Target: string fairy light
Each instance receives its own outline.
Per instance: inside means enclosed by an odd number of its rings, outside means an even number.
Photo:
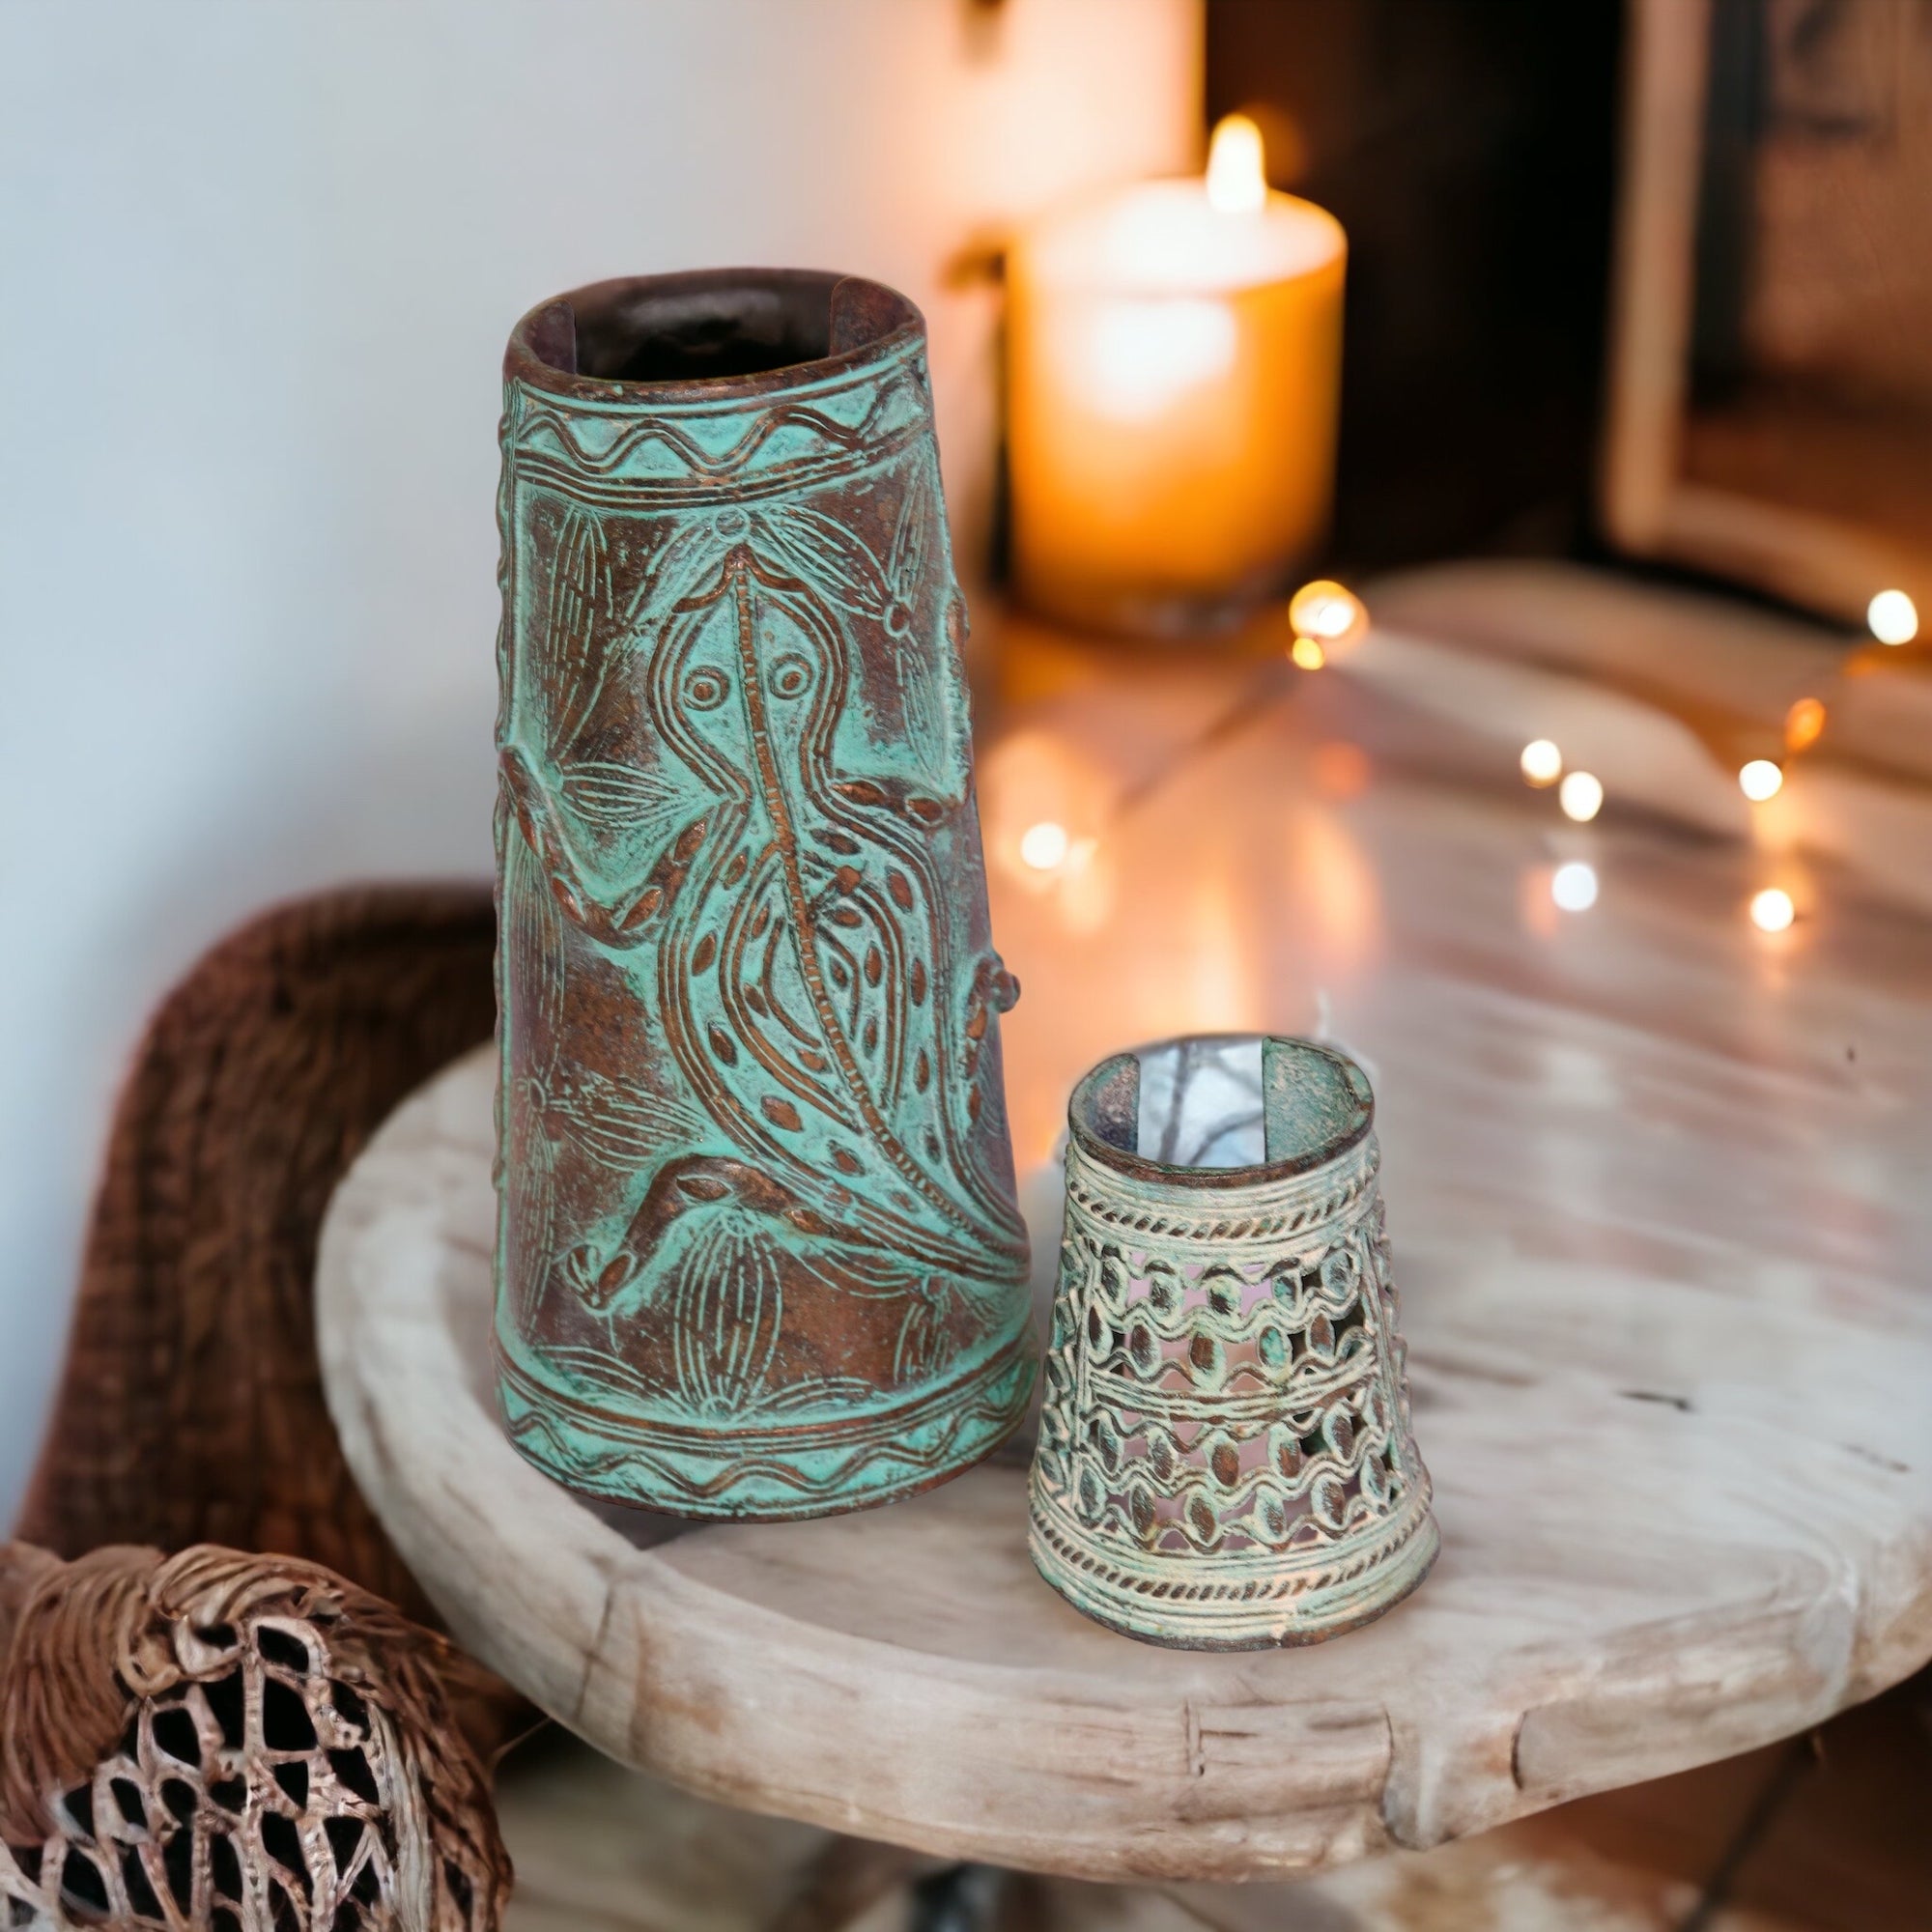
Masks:
[[[1364,621],[1367,613],[1359,598],[1341,583],[1328,580],[1318,580],[1301,586],[1289,602],[1289,620],[1295,634],[1330,643],[1351,636]]]
[[[1559,806],[1566,816],[1575,822],[1585,823],[1595,818],[1602,808],[1605,794],[1602,782],[1591,773],[1581,770],[1573,770],[1564,777],[1558,789]]]
[[[1523,747],[1520,756],[1520,768],[1525,781],[1534,787],[1547,787],[1556,782],[1563,771],[1563,757],[1559,747],[1549,739],[1540,738],[1531,741]]]
[[[1870,599],[1867,609],[1867,624],[1872,636],[1882,643],[1895,646],[1911,642],[1918,632],[1918,618],[1914,599],[1902,589],[1889,588],[1880,591]]]
[[[1563,911],[1584,912],[1596,903],[1599,890],[1598,876],[1593,867],[1583,860],[1571,860],[1557,867],[1551,877],[1550,895],[1555,905]]]
[[[1065,827],[1056,821],[1044,820],[1030,826],[1019,839],[1019,854],[1023,863],[1037,871],[1056,870],[1066,859],[1071,841]]]
[[[1321,669],[1330,659],[1353,648],[1367,632],[1367,612],[1360,599],[1341,583],[1330,580],[1316,580],[1299,587],[1290,600],[1286,611],[1293,638],[1288,654],[1294,666],[1305,670]]]

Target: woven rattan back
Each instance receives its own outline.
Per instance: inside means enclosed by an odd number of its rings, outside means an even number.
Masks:
[[[312,1272],[320,1222],[336,1181],[382,1120],[414,1086],[492,1032],[494,918],[485,887],[357,888],[270,910],[208,953],[155,1015],[119,1106],[89,1238],[67,1371],[17,1535],[70,1558],[117,1542],[178,1550],[202,1541],[316,1560],[425,1621],[432,1613],[348,1477],[324,1403],[312,1331]]]

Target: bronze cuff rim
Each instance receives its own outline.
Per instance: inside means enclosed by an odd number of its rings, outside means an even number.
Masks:
[[[639,405],[727,403],[806,386],[882,364],[908,348],[922,348],[926,331],[922,312],[906,296],[870,278],[825,270],[729,267],[600,280],[549,298],[525,313],[511,332],[503,363],[503,377],[541,392],[582,401]],[[807,353],[746,372],[635,378],[582,372],[578,366],[580,333],[639,331],[650,304],[700,303],[708,298],[719,304],[721,317],[732,301],[775,304],[810,327],[822,308],[827,343],[822,353]]]
[[[1375,1122],[1375,1101],[1368,1078],[1356,1062],[1339,1049],[1300,1037],[1252,1029],[1169,1037],[1120,1051],[1097,1064],[1075,1085],[1068,1101],[1068,1136],[1084,1154],[1105,1169],[1136,1179],[1212,1193],[1229,1193],[1310,1173],[1335,1162],[1371,1137]],[[1260,1040],[1265,1066],[1307,1070],[1310,1062],[1326,1063],[1353,1101],[1346,1122],[1333,1132],[1284,1156],[1241,1166],[1201,1166],[1162,1161],[1140,1153],[1134,1145],[1142,1061],[1145,1057],[1187,1044],[1229,1045]],[[1269,1079],[1264,1075],[1264,1105],[1273,1122]]]

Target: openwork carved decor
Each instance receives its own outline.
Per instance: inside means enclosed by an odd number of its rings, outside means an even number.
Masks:
[[[823,274],[732,271],[600,284],[535,310],[514,332],[506,360],[498,850],[500,1007],[498,1360],[507,1427],[526,1457],[582,1492],[695,1516],[791,1518],[881,1502],[943,1479],[992,1449],[1022,1413],[1032,1378],[1025,1263],[1001,1086],[997,1020],[1017,991],[990,946],[959,652],[966,619],[949,557],[919,312],[889,289]]]
[[[16,1929],[99,1925],[133,1932],[496,1932],[511,1884],[482,1765],[455,1723],[440,1676],[448,1646],[317,1567],[200,1547],[164,1561],[155,1550],[105,1548],[70,1565],[17,1544],[0,1548],[0,1925]]]
[[[1396,1296],[1384,1232],[1369,1082],[1350,1059],[1289,1037],[1215,1037],[1174,1041],[1102,1062],[1074,1091],[1066,1166],[1066,1214],[1039,1440],[1033,1468],[1031,1549],[1040,1573],[1079,1609],[1123,1634],[1175,1647],[1238,1649],[1321,1640],[1380,1614],[1422,1581],[1438,1548],[1428,1477],[1412,1441]]]

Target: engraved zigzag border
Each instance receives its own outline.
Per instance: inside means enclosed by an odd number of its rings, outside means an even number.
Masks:
[[[1024,1372],[1014,1375],[1012,1389],[1003,1397],[996,1391],[952,1412],[942,1436],[923,1452],[891,1437],[861,1447],[821,1480],[808,1477],[791,1464],[776,1459],[753,1457],[726,1466],[705,1481],[695,1480],[663,1454],[641,1445],[616,1447],[595,1459],[574,1454],[556,1423],[543,1409],[532,1407],[523,1417],[505,1420],[506,1432],[522,1451],[525,1442],[540,1436],[549,1448],[548,1463],[553,1469],[588,1482],[607,1481],[622,1468],[641,1470],[683,1497],[695,1501],[715,1501],[734,1488],[761,1478],[803,1496],[830,1496],[842,1491],[855,1475],[880,1460],[890,1460],[918,1474],[932,1474],[952,1462],[961,1435],[973,1425],[1010,1429],[1024,1411],[1034,1378]]]
[[[682,462],[694,483],[717,483],[729,480],[750,465],[770,439],[784,428],[809,428],[839,453],[863,455],[876,439],[881,453],[904,432],[919,429],[923,412],[915,408],[910,421],[881,430],[879,420],[908,385],[906,381],[888,378],[858,425],[848,425],[803,402],[765,408],[730,448],[715,456],[665,415],[654,413],[630,424],[600,454],[583,446],[574,424],[604,412],[561,410],[540,392],[524,387],[511,447],[517,459],[573,467],[587,479],[611,479],[637,449],[655,441]],[[536,445],[535,437],[548,430],[561,449],[555,455]]]

